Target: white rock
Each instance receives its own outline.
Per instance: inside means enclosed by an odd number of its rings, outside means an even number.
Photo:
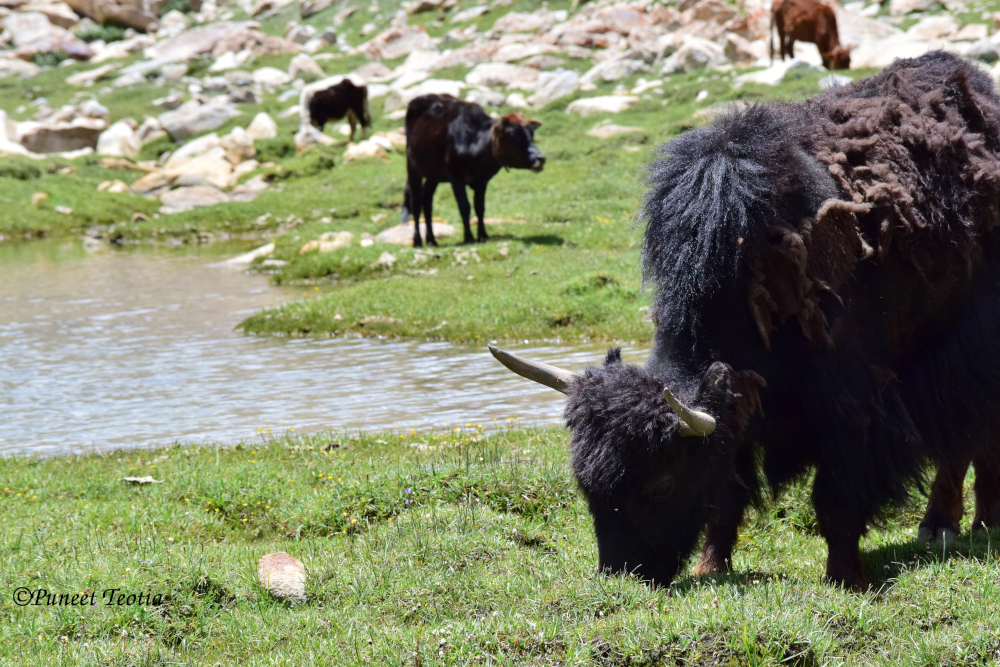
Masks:
[[[0,78],[5,78],[11,76],[18,76],[22,78],[29,78],[38,74],[42,70],[38,65],[17,59],[9,58],[0,58]]]
[[[109,64],[98,68],[81,72],[68,76],[65,81],[68,85],[79,86],[91,86],[99,79],[121,66],[117,64]]]
[[[42,123],[29,121],[18,124],[19,143],[31,153],[62,153],[76,151],[86,148],[92,151],[96,146],[101,133],[107,128],[107,123],[101,119],[78,117],[69,122]]]
[[[247,131],[240,127],[236,127],[227,135],[223,136],[220,140],[220,145],[224,150],[227,158],[234,166],[254,157],[257,154],[254,146],[254,139]]]
[[[638,72],[648,72],[649,68],[642,60],[626,59],[616,59],[600,62],[580,77],[580,82],[593,83],[600,81],[611,82],[620,80]]]
[[[156,33],[157,38],[164,39],[178,35],[188,27],[188,19],[185,14],[177,10],[172,10],[162,16],[159,20],[159,26]]]
[[[236,268],[241,268],[250,265],[256,259],[260,257],[266,257],[274,252],[276,247],[274,243],[269,243],[255,249],[224,261],[219,264],[230,266]]]
[[[301,153],[318,144],[323,145],[332,145],[337,142],[331,137],[324,134],[312,125],[301,125],[295,136],[294,141],[297,152]]]
[[[678,49],[666,59],[661,71],[664,74],[672,74],[692,71],[703,68],[714,68],[728,64],[723,48],[714,42],[692,35],[687,35]]]
[[[321,78],[325,78],[326,74],[319,64],[306,54],[299,54],[291,59],[288,73],[290,78],[294,79],[305,73],[312,74]]]
[[[849,84],[853,82],[852,78],[847,76],[836,74],[831,74],[819,80],[818,84],[821,89],[825,91],[841,86]]]
[[[136,158],[140,152],[142,144],[135,131],[129,123],[122,121],[118,121],[112,125],[100,135],[95,149],[98,154],[117,157]]]
[[[226,194],[211,186],[192,186],[190,187],[183,187],[163,193],[160,198],[162,205],[159,213],[166,215],[178,213],[203,207],[210,206],[231,201]]]
[[[227,51],[216,59],[209,68],[209,72],[219,72],[237,69],[252,59],[252,52],[249,50],[244,50],[237,52]]]
[[[819,71],[826,71],[821,67],[817,67],[801,60],[794,59],[783,61],[777,61],[771,66],[762,70],[742,75],[736,77],[735,82],[738,86],[744,83],[755,83],[767,85],[776,85],[782,81],[789,70],[796,69],[809,69]]]
[[[421,26],[403,26],[401,27],[394,27],[381,33],[368,42],[358,47],[356,51],[364,53],[372,59],[392,60],[407,55],[415,50],[430,50],[434,48],[432,40]]]
[[[492,106],[498,107],[504,105],[505,97],[502,93],[486,90],[471,90],[466,94],[465,101],[474,103],[480,105],[481,107]]]
[[[179,186],[202,186],[206,185],[221,189],[230,187],[232,181],[233,165],[227,158],[227,152],[221,146],[213,149],[204,154],[185,162],[175,169],[169,169],[165,170],[168,177],[172,177],[173,184]]]
[[[311,38],[315,36],[317,32],[316,28],[307,24],[302,25],[293,25],[285,33],[284,38],[298,44],[304,44]]]
[[[292,81],[292,77],[287,73],[279,69],[272,67],[264,67],[254,71],[252,74],[254,82],[267,87],[278,87],[286,85]]]
[[[111,84],[113,88],[121,88],[136,85],[146,84],[146,77],[138,72],[130,72],[123,74],[114,80]]]
[[[890,0],[889,11],[892,16],[901,16],[916,11],[926,11],[938,4],[938,0]]]
[[[988,36],[988,27],[984,24],[977,23],[973,24],[967,24],[951,37],[952,41],[964,41],[975,42],[984,39]]]
[[[246,128],[247,133],[254,139],[272,139],[277,137],[277,126],[275,121],[265,112],[260,112],[254,118],[250,124]]]
[[[566,113],[576,113],[583,117],[599,113],[618,113],[627,109],[640,99],[636,96],[622,95],[610,95],[579,99],[570,103],[566,109]]]
[[[11,14],[4,19],[4,32],[13,42],[15,46],[19,47],[49,38],[60,40],[68,39],[72,36],[66,29],[53,25],[44,13],[28,11]]]
[[[513,92],[506,97],[505,104],[508,106],[518,108],[527,108],[530,106],[525,96],[519,92]]]
[[[555,100],[571,94],[579,87],[581,78],[575,71],[559,68],[549,72],[541,72],[536,80],[535,92],[526,100],[530,105],[537,108],[543,107]]]
[[[413,221],[407,223],[403,223],[386,229],[377,234],[374,240],[379,243],[393,244],[407,246],[412,246],[414,235]],[[433,232],[435,237],[442,237],[453,236],[456,232],[455,227],[446,223],[434,221],[432,225]],[[421,222],[421,233],[425,233],[425,228]]]
[[[471,86],[494,87],[505,86],[509,88],[516,88],[529,91],[533,90],[540,73],[537,69],[502,63],[482,63],[474,67],[467,75],[465,80],[467,84]]]
[[[201,105],[192,100],[182,105],[175,110],[160,115],[157,119],[174,140],[182,140],[208,132],[219,127],[235,116],[239,115],[239,111],[231,104],[212,103]]]
[[[624,126],[608,123],[600,123],[592,128],[586,133],[590,136],[598,138],[608,138],[619,134],[644,131],[644,127]]]
[[[339,231],[337,232],[328,232],[321,235],[320,238],[309,241],[300,248],[300,254],[304,254],[316,250],[320,253],[326,253],[331,252],[340,248],[349,246],[353,237],[352,233],[348,231]]]
[[[369,139],[361,141],[356,144],[349,144],[343,155],[343,162],[348,162],[366,159],[379,159],[388,160],[388,155],[384,147],[378,143]]]
[[[484,5],[479,5],[460,11],[453,16],[450,20],[451,23],[462,23],[471,21],[490,11],[488,6]]]
[[[907,35],[916,39],[927,41],[949,36],[957,32],[960,24],[955,18],[949,15],[923,17],[914,25],[907,30]]]

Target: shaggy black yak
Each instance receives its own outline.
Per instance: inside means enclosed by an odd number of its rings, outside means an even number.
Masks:
[[[420,210],[424,211],[427,244],[436,247],[431,220],[434,193],[440,182],[450,182],[463,221],[464,231],[463,243],[482,242],[488,239],[484,221],[486,187],[502,167],[542,171],[546,159],[534,142],[534,132],[541,124],[535,120],[527,120],[522,113],[511,113],[498,120],[491,119],[479,105],[446,95],[429,94],[415,98],[408,105],[405,123],[407,150],[407,180],[402,218],[405,223],[411,211],[414,215],[414,247],[422,246],[419,228]],[[475,210],[478,220],[477,238],[473,238],[470,225],[470,208],[466,192],[466,186],[473,188]]]
[[[801,103],[756,106],[724,116],[710,127],[686,133],[665,146],[650,172],[645,203],[644,275],[657,289],[653,306],[657,328],[652,355],[645,368],[624,363],[613,349],[603,364],[578,375],[493,351],[512,370],[568,394],[565,417],[572,434],[572,469],[593,514],[600,567],[665,584],[675,578],[703,533],[704,545],[696,574],[727,569],[746,505],[760,501],[764,479],[774,492],[814,470],[813,497],[820,532],[828,543],[827,578],[839,586],[865,589],[858,541],[881,512],[904,499],[929,462],[938,467],[920,534],[923,539],[949,539],[960,530],[962,481],[970,464],[976,469],[974,529],[1000,527],[1000,207],[1000,101],[988,76],[957,57],[936,51],[917,59],[899,60],[878,74]]]
[[[315,92],[307,100],[310,123],[321,131],[328,121],[340,119],[346,117],[350,126],[350,141],[354,140],[355,132],[358,125],[362,126],[363,138],[371,124],[371,120],[369,112],[367,86],[354,84],[350,79],[345,78],[337,84]]]

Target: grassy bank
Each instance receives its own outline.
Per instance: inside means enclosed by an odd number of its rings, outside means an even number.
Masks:
[[[7,526],[0,535],[0,664],[161,665],[167,664],[626,665],[985,665],[1000,662],[1000,568],[996,544],[963,535],[950,554],[921,548],[912,540],[922,501],[917,497],[863,544],[865,567],[879,592],[861,596],[830,588],[821,581],[825,553],[804,488],[795,489],[777,505],[751,515],[742,531],[732,576],[680,577],[670,589],[653,590],[630,578],[595,575],[595,547],[588,514],[568,472],[565,432],[511,427],[486,436],[475,424],[441,432],[272,438],[265,428],[258,440],[227,448],[195,447],[48,459],[0,458],[0,485]],[[256,560],[278,549],[298,557],[308,566],[308,604],[292,608],[275,601],[256,584]],[[114,588],[164,595],[162,606],[17,607],[11,597],[19,586],[70,594]],[[163,483],[132,487],[119,479],[149,474]]]

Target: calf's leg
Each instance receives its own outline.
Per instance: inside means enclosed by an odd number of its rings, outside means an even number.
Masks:
[[[1000,528],[1000,452],[990,457],[978,457],[973,460],[976,476],[974,488],[976,497],[976,510],[972,526],[974,530],[987,530]]]
[[[478,219],[477,238],[477,242],[485,242],[488,238],[487,232],[485,227],[484,218],[486,184],[474,187],[474,206],[476,215]]]
[[[407,215],[407,209],[409,208],[414,220],[414,232],[413,247],[422,247],[422,241],[419,228],[422,204],[422,178],[414,169],[408,169],[407,189],[404,199],[404,212],[403,210],[404,223]]]
[[[452,180],[451,184],[459,211],[462,218],[464,234],[463,243],[466,244],[473,243],[474,239],[471,232],[470,219],[470,207],[464,183],[458,180]]]
[[[432,218],[433,198],[439,182],[428,179],[424,185],[423,198],[423,203],[425,226],[425,234],[428,246],[437,246],[438,244],[434,236]]]
[[[925,514],[919,525],[918,542],[942,541],[946,544],[953,542],[955,537],[960,531],[960,522],[964,511],[963,498],[963,483],[970,461],[964,460],[948,461],[940,464],[933,483]]]

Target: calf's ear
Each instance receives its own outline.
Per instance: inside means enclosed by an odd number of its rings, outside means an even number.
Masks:
[[[533,132],[539,128],[543,124],[536,119],[530,119],[527,123],[527,127]]]

